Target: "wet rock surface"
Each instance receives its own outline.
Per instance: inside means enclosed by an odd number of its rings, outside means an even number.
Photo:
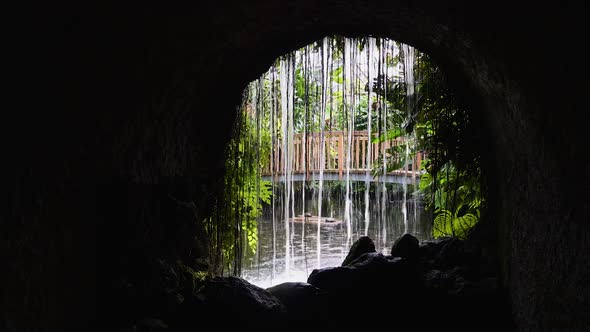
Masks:
[[[358,239],[352,246],[348,254],[342,264],[342,266],[347,266],[353,261],[360,256],[366,253],[376,252],[375,245],[372,239],[366,236],[363,236]]]
[[[153,275],[163,276],[155,282],[148,278],[143,282],[155,286],[141,288],[143,292],[159,288],[166,291],[144,296],[146,303],[160,302],[163,306],[151,313],[147,307],[140,311],[143,317],[129,325],[129,331],[190,331],[204,321],[216,322],[225,328],[245,328],[266,331],[304,329],[338,329],[364,328],[369,323],[381,326],[386,323],[386,317],[395,317],[395,328],[418,330],[487,331],[513,331],[508,302],[495,272],[496,266],[489,266],[489,261],[481,258],[481,251],[456,238],[444,238],[416,243],[411,235],[406,235],[395,241],[391,252],[400,256],[386,255],[375,251],[372,239],[361,237],[351,248],[346,266],[329,267],[313,270],[306,282],[288,282],[263,289],[237,277],[218,277],[191,282],[192,272],[159,260],[154,263]]]
[[[356,256],[344,266],[316,269],[309,276],[308,283],[319,289],[309,307],[302,305],[298,306],[297,317],[304,318],[314,317],[315,323],[326,326],[348,328],[358,323],[352,317],[377,317],[381,315],[404,317],[397,326],[415,328],[419,330],[449,328],[455,331],[477,330],[481,331],[512,330],[510,311],[497,277],[488,271],[495,271],[493,267],[482,267],[476,250],[466,247],[463,241],[455,238],[444,238],[420,243],[408,234],[397,240],[391,250],[396,256],[372,252],[356,255],[360,241],[368,244],[367,238],[362,238],[353,245],[347,259]],[[301,291],[294,285],[285,284],[273,287],[276,291],[281,290],[281,299],[295,299]],[[323,306],[322,315],[316,315],[318,302]],[[296,324],[303,321],[291,316],[292,323]]]
[[[262,330],[277,330],[286,319],[286,308],[279,299],[267,290],[251,284],[243,279],[235,277],[215,277],[206,281],[201,289],[184,302],[183,312],[177,315],[184,319],[175,330],[189,330],[197,326],[202,326],[203,321],[213,322],[224,328],[235,327]]]
[[[326,292],[308,283],[300,282],[286,282],[266,289],[269,292],[280,300],[285,307],[287,314],[287,321],[292,321],[300,323],[312,323],[319,320],[324,313],[327,301]]]
[[[405,234],[393,243],[391,252],[391,256],[401,257],[412,260],[418,258],[419,254],[419,243],[418,239],[410,234]]]

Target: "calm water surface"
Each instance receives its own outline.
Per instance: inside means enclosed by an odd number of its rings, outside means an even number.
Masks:
[[[313,269],[340,265],[348,253],[351,244],[361,236],[365,235],[364,200],[361,193],[353,197],[352,207],[353,215],[351,237],[348,241],[346,224],[344,220],[345,200],[343,195],[333,194],[322,201],[322,217],[331,217],[337,220],[335,224],[320,224],[320,258],[318,263],[317,254],[318,250],[317,241],[318,223],[290,222],[289,270],[286,266],[286,228],[283,216],[284,206],[281,198],[275,199],[274,218],[272,206],[267,206],[258,222],[258,247],[255,253],[247,249],[243,263],[242,277],[255,285],[265,288],[288,281],[305,281]],[[407,222],[405,222],[402,211],[403,201],[400,187],[390,189],[384,204],[380,198],[371,198],[369,226],[367,234],[375,243],[377,251],[388,255],[394,241],[406,232],[415,236],[420,240],[431,238],[431,223],[421,200],[412,198],[412,190],[408,189],[407,210]],[[308,194],[305,200],[305,211],[317,217],[317,196]],[[296,193],[294,207],[296,215],[303,215],[303,200],[300,193]]]

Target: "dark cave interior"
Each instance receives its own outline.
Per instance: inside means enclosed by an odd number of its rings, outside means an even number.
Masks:
[[[587,331],[589,327],[590,269],[585,257],[590,250],[590,160],[583,118],[587,108],[583,98],[589,95],[582,9],[564,4],[497,2],[483,4],[466,1],[422,2],[361,0],[232,2],[223,0],[175,7],[144,3],[140,6],[104,5],[90,8],[52,4],[30,10],[18,49],[25,64],[16,85],[29,95],[20,100],[19,108],[3,113],[6,134],[3,188],[7,208],[2,209],[2,250],[9,259],[2,290],[2,323],[7,331],[51,331],[116,324],[132,311],[122,299],[121,285],[141,272],[144,257],[161,257],[193,264],[207,253],[199,238],[199,220],[209,214],[216,193],[223,189],[224,147],[228,141],[243,87],[264,72],[276,57],[330,34],[385,36],[412,45],[429,54],[450,75],[459,96],[480,117],[485,145],[482,149],[491,212],[477,241],[500,257],[498,274],[509,298],[513,321],[518,331]],[[189,211],[177,202],[193,202],[197,208]]]

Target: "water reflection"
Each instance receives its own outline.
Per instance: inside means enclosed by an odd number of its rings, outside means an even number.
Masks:
[[[317,223],[302,222],[290,222],[289,270],[286,269],[285,230],[285,219],[283,218],[284,204],[280,198],[275,198],[274,229],[276,236],[273,241],[273,206],[266,207],[258,223],[258,249],[256,253],[247,252],[243,262],[242,277],[254,284],[264,288],[288,281],[305,281],[312,270],[318,267],[317,256]],[[404,222],[402,211],[401,187],[393,186],[384,200],[372,197],[370,207],[370,221],[367,235],[372,238],[375,243],[377,251],[388,255],[394,241],[406,232],[412,234],[420,240],[431,238],[431,226],[422,201],[410,194],[407,200],[407,223]],[[345,199],[342,194],[332,193],[322,201],[323,217],[330,217],[337,220],[333,223],[320,224],[320,267],[339,266],[347,255],[351,244],[365,233],[364,210],[362,195],[353,196],[352,232],[350,241],[347,240],[347,226],[344,220]],[[317,196],[307,193],[305,200],[305,212],[317,217]],[[296,196],[294,207],[296,215],[304,215],[302,194]],[[408,191],[412,193],[412,185]]]

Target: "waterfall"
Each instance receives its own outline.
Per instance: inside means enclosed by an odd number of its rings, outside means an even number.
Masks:
[[[327,37],[322,40],[322,89],[320,113],[320,149],[319,178],[318,201],[318,214],[317,237],[317,268],[320,268],[321,262],[321,225],[322,205],[323,183],[323,179],[326,156],[325,158],[326,149],[324,128],[325,130],[325,119],[327,96],[328,74],[328,39]]]
[[[276,149],[278,142],[276,135],[276,131],[275,124],[276,126],[277,108],[276,81],[276,71],[274,67],[271,67],[270,71],[271,77],[270,97],[271,109],[270,117],[271,137],[271,145],[270,168],[273,180],[271,181],[272,191],[272,210],[271,214],[272,224],[272,248],[273,252],[272,261],[271,284],[276,275],[276,256],[277,252],[276,243],[276,217],[275,213],[276,209],[275,205],[276,189],[275,180],[278,176],[275,163]]]
[[[404,61],[404,80],[406,91],[406,130],[411,130],[411,124],[415,99],[414,82],[414,67],[415,55],[414,48],[406,44],[402,44],[402,49]],[[403,190],[402,211],[404,223],[404,233],[408,233],[407,200],[407,179],[404,179],[403,184]],[[405,172],[408,172],[409,159],[411,139],[410,135],[408,135],[405,143]]]
[[[260,165],[261,159],[261,155],[260,155],[262,143],[261,133],[262,119],[265,111],[263,100],[265,74],[263,74],[258,80],[256,88],[256,94],[254,110],[256,111],[256,130],[255,137],[257,138],[256,153],[256,158],[255,162]],[[256,258],[257,266],[260,267],[260,242],[256,240]],[[260,201],[260,182],[256,182],[256,199]],[[257,226],[256,233],[256,238],[260,238],[259,229]]]
[[[295,67],[295,53],[291,53],[288,57],[289,64],[288,67],[288,90],[287,88],[288,96],[288,103],[287,107],[288,115],[288,135],[287,139],[289,144],[288,155],[288,178],[286,179],[290,184],[291,192],[289,196],[291,199],[291,217],[295,217],[295,209],[294,207],[295,199],[293,175],[294,151],[294,91],[295,79],[294,75]],[[294,228],[289,227],[286,231],[289,238],[289,244],[291,244],[291,256],[294,256],[294,246],[292,245],[294,233]]]
[[[305,198],[308,170],[308,157],[307,144],[309,108],[309,79],[310,59],[309,55],[310,49],[309,45],[305,47],[301,62],[303,67],[304,87],[305,98],[304,103],[305,113],[303,119],[302,151],[303,161],[304,180],[301,187],[302,203],[302,209],[303,223],[301,229],[301,251],[305,254],[305,237],[306,209]]]
[[[368,46],[367,57],[367,70],[368,86],[367,109],[367,141],[366,164],[365,193],[365,229],[364,236],[368,235],[368,232],[370,220],[370,208],[369,210],[370,202],[369,198],[371,177],[372,157],[372,130],[371,126],[372,122],[372,95],[374,75],[374,57],[376,45],[376,40],[373,38],[368,38],[367,42]]]
[[[347,231],[347,245],[350,245],[352,238],[352,211],[351,189],[350,172],[351,162],[352,140],[352,136],[354,129],[354,117],[353,94],[352,85],[353,81],[351,71],[351,62],[352,58],[351,45],[354,41],[349,38],[345,38],[344,43],[343,63],[344,67],[343,76],[343,100],[345,113],[347,115],[347,125],[346,132],[347,136],[346,163],[346,179],[345,185],[346,189],[345,200],[345,208],[344,215]]]
[[[272,65],[268,73],[257,82],[258,86],[251,96],[257,119],[268,125],[266,143],[270,145],[270,167],[260,165],[264,169],[270,170],[272,197],[267,223],[267,239],[272,234],[272,245],[258,246],[257,254],[263,265],[265,249],[268,254],[267,267],[272,270],[271,283],[297,278],[304,262],[306,272],[309,255],[312,268],[322,268],[334,264],[334,253],[345,256],[354,240],[361,235],[371,236],[381,252],[401,231],[408,232],[416,229],[417,205],[408,198],[409,178],[402,178],[403,195],[402,204],[391,202],[391,168],[399,162],[408,175],[416,139],[409,130],[398,140],[397,128],[404,127],[401,118],[410,123],[415,103],[414,62],[414,48],[385,39],[367,38],[334,38],[326,37],[302,49],[283,56]],[[336,179],[341,180],[341,191],[332,190],[331,182]],[[406,104],[397,106],[404,93],[397,90],[398,83],[405,91]],[[394,145],[405,144],[396,155],[391,155]],[[333,249],[333,238],[338,238],[341,248]],[[338,221],[335,227],[327,224],[327,218]],[[250,144],[263,145],[260,136]],[[403,81],[390,82],[393,77],[403,77]],[[400,64],[395,62],[401,53],[404,61]],[[380,143],[371,143],[378,136]]]
[[[383,82],[383,88],[384,94],[381,99],[382,121],[382,131],[379,133],[387,137],[387,131],[388,127],[387,116],[388,111],[387,104],[387,67],[388,69],[387,61],[388,41],[382,38],[381,43],[380,57],[381,69],[380,75]],[[384,139],[384,144],[381,149],[382,165],[382,175],[381,184],[382,184],[380,209],[381,216],[380,220],[381,224],[381,232],[382,246],[386,248],[387,242],[386,214],[387,194],[387,189],[385,179],[387,172],[387,160],[386,147],[387,139]]]
[[[293,83],[293,58],[291,53],[285,59],[281,59],[280,64],[280,81],[281,103],[282,120],[281,124],[282,130],[283,147],[284,187],[285,192],[284,209],[285,235],[285,271],[288,276],[290,272],[291,241],[290,222],[290,216],[293,209],[292,184],[293,168],[292,170],[293,156]]]

